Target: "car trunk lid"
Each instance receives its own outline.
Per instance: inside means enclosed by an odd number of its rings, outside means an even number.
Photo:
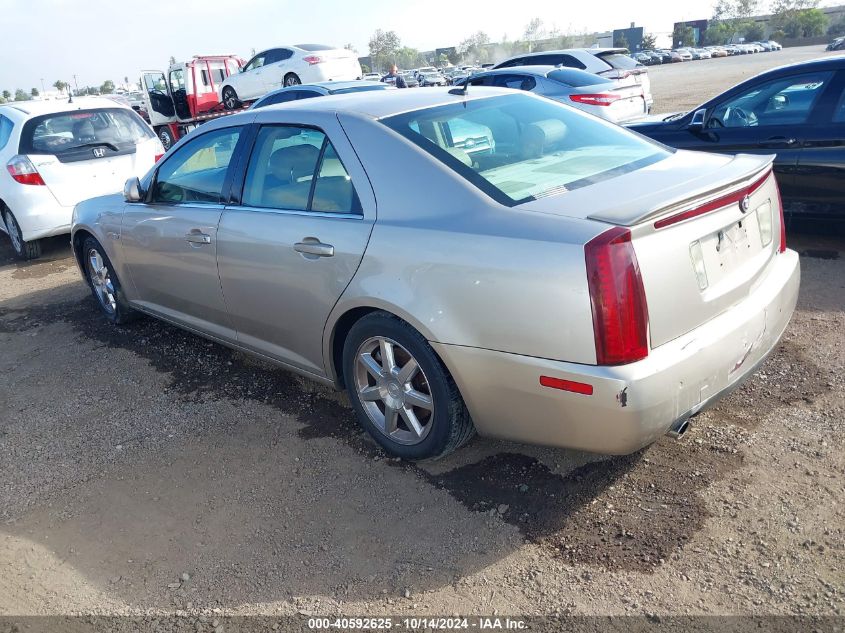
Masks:
[[[527,207],[545,211],[553,198],[573,209],[585,202],[594,208],[582,217],[630,229],[647,301],[650,345],[654,348],[693,330],[748,297],[766,273],[780,246],[781,202],[771,167],[773,157],[745,156],[717,156],[715,161],[680,152],[669,159],[617,178],[615,190],[626,192],[621,201],[619,196],[602,200],[574,195],[589,191],[591,187],[571,191],[562,196],[530,202]],[[762,332],[752,323],[748,335],[750,346]]]

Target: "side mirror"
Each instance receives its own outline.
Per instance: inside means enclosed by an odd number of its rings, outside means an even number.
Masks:
[[[692,119],[688,126],[689,129],[695,131],[699,131],[703,129],[707,113],[706,109],[702,108],[695,111],[693,115]]]
[[[124,197],[126,201],[131,203],[140,202],[142,198],[140,181],[138,177],[132,177],[127,180],[124,186]]]

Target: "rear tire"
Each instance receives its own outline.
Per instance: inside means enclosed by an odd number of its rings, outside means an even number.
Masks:
[[[289,73],[285,75],[283,83],[284,87],[294,86],[301,85],[301,81],[299,77],[294,73]]]
[[[238,98],[234,88],[227,86],[222,90],[223,105],[226,110],[234,110],[242,106],[242,102]]]
[[[124,324],[133,319],[137,314],[130,307],[118,278],[109,259],[100,243],[94,237],[87,237],[83,242],[81,252],[81,265],[85,273],[85,277],[101,311],[108,320],[115,324]]]
[[[23,260],[30,260],[39,258],[41,254],[41,244],[40,240],[25,241],[22,236],[22,232],[14,216],[10,210],[7,208],[3,210],[3,219],[14,251],[17,257]]]
[[[157,129],[157,134],[159,139],[165,151],[167,151],[175,144],[176,140],[173,136],[172,132],[168,126],[163,126]]]
[[[474,426],[457,386],[446,368],[423,336],[402,320],[388,313],[379,311],[369,314],[355,323],[344,342],[343,359],[343,375],[351,401],[361,424],[383,449],[393,456],[413,460],[445,456],[466,443],[475,434]]]

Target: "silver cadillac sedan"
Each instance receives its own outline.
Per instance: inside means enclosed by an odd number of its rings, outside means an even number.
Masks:
[[[799,287],[799,257],[786,247],[781,203],[770,156],[729,156],[676,151],[570,107],[528,93],[471,87],[468,94],[446,89],[383,91],[300,101],[237,114],[208,123],[182,140],[143,178],[128,180],[123,196],[100,197],[77,205],[71,240],[81,270],[107,320],[120,325],[141,312],[347,391],[363,427],[391,454],[410,459],[441,456],[464,444],[473,434],[613,454],[631,453],[667,433],[681,435],[690,418],[748,378],[778,343],[794,309]]]

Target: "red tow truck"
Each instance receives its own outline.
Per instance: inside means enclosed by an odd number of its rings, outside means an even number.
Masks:
[[[169,149],[180,138],[205,121],[235,113],[242,110],[225,110],[218,96],[219,85],[230,75],[239,72],[243,65],[243,60],[234,55],[221,55],[201,56],[197,55],[188,61],[171,64],[166,73],[161,71],[142,71],[140,83],[150,123],[165,149]]]

